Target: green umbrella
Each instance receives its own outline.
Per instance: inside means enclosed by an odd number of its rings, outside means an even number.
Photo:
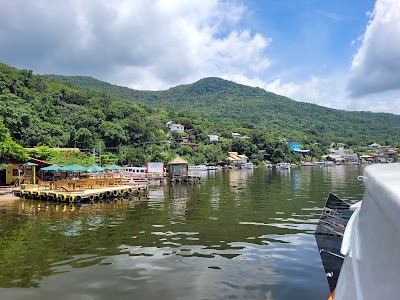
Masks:
[[[60,168],[61,171],[72,172],[80,172],[85,171],[88,169],[85,167],[74,164],[72,165],[70,165]]]
[[[50,166],[44,167],[39,170],[43,171],[59,171],[61,167],[57,165],[52,165]]]
[[[124,168],[122,167],[114,164],[109,166],[108,166],[103,169],[107,170],[121,170]]]
[[[101,167],[96,165],[93,165],[91,166],[87,169],[87,172],[92,173],[97,172],[101,172],[105,170]]]
[[[34,163],[28,162],[22,165],[23,166],[37,166],[39,165]]]

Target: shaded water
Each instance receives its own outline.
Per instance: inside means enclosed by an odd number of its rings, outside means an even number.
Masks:
[[[148,198],[134,198],[103,203],[75,205],[31,200],[19,200],[0,203],[0,299],[230,299],[327,299],[329,290],[313,233],[328,194],[332,192],[350,202],[361,200],[364,188],[356,177],[362,174],[362,167],[354,166],[305,167],[282,171],[261,169],[210,173],[197,185],[177,185],[151,188]]]

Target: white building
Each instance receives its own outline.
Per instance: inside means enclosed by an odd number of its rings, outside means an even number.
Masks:
[[[232,134],[232,138],[240,137],[241,135],[241,134],[233,132]]]
[[[339,147],[339,148],[336,152],[335,150],[335,154],[339,156],[343,156],[345,154],[344,147]]]
[[[382,146],[376,143],[375,143],[368,145],[368,148],[371,149],[378,149],[382,147]]]
[[[208,136],[210,140],[210,142],[217,141],[218,141],[218,138],[220,138],[216,135],[208,135]]]
[[[169,125],[170,132],[171,131],[173,131],[183,133],[184,131],[184,125],[178,124],[173,124],[175,123]]]

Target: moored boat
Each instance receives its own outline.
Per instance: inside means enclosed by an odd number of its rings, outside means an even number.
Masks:
[[[276,166],[277,169],[290,169],[291,165],[292,164],[284,162],[282,163],[278,163]]]
[[[188,166],[188,170],[191,171],[207,171],[207,166],[205,165],[196,165],[194,166]]]

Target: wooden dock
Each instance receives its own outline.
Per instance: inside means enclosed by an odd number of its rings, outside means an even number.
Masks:
[[[55,184],[51,190],[48,186],[38,185],[27,185],[13,191],[14,195],[23,198],[50,201],[66,202],[75,203],[79,203],[84,201],[89,202],[93,202],[108,198],[114,198],[140,194],[147,195],[148,191],[148,185],[126,185],[110,186],[94,187],[86,189],[75,189],[63,188],[64,186],[60,188],[54,188]]]

